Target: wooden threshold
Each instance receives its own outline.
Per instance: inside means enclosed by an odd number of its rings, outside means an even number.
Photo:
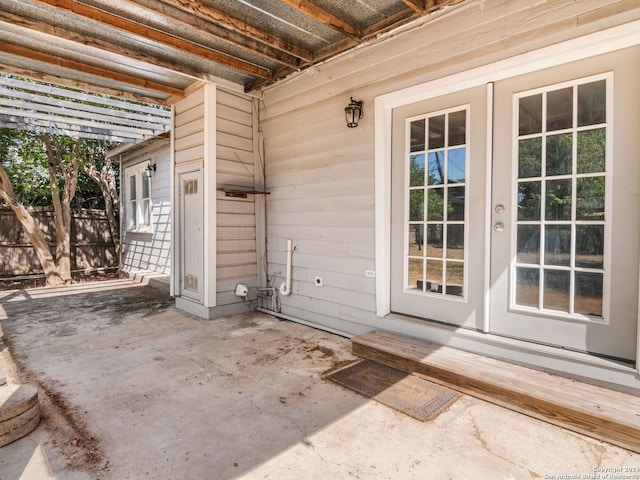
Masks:
[[[610,390],[444,346],[432,344],[422,340],[383,331],[372,331],[352,338],[352,350],[354,354],[424,378],[464,393],[603,441],[640,453],[640,399],[635,396]]]

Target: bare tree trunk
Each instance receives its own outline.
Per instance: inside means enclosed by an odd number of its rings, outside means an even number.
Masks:
[[[56,238],[57,242],[56,253],[56,263],[61,276],[65,282],[71,282],[71,204],[77,184],[79,163],[77,157],[77,143],[75,144],[72,157],[68,166],[63,165],[62,150],[61,145],[54,145],[51,138],[47,133],[41,136],[44,143],[48,161],[48,167],[51,190],[52,201],[54,209]],[[62,192],[58,184],[58,174],[62,175],[64,183]]]
[[[20,222],[25,233],[31,242],[46,276],[46,283],[50,286],[59,286],[65,284],[58,271],[56,264],[42,232],[29,212],[19,200],[15,194],[9,178],[1,163],[0,166],[0,195],[12,209]]]
[[[111,160],[107,158],[105,168],[101,171],[98,170],[92,160],[83,166],[84,172],[99,186],[105,202],[105,210],[116,255],[119,255],[121,247],[120,242],[120,231],[118,219],[119,203],[116,188],[115,179],[111,171]]]

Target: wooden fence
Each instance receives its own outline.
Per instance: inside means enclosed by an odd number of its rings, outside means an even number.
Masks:
[[[118,259],[113,245],[106,215],[104,211],[84,209],[72,211],[71,246],[71,269],[86,271],[101,268],[118,266]],[[0,277],[10,277],[42,273],[42,269],[34,250],[30,243],[13,211],[7,208],[0,208]],[[55,255],[55,226],[53,209],[49,207],[30,207],[30,212],[43,232],[53,254]]]

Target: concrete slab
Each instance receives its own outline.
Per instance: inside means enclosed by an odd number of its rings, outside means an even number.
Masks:
[[[377,479],[478,478],[507,479],[595,477],[606,469],[620,468],[640,478],[640,455],[594,440],[470,397],[463,397],[431,422],[423,423],[322,379],[322,373],[353,359],[347,339],[257,312],[205,321],[176,310],[170,297],[139,282],[117,281],[92,286],[0,292],[0,321],[21,381],[39,386],[44,417],[36,430],[26,437],[0,449],[0,480],[19,478],[38,444],[43,443],[53,472],[62,480],[89,479],[304,479],[346,478]]]

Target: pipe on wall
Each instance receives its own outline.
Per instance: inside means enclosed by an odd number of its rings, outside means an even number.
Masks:
[[[279,289],[281,294],[285,296],[291,294],[291,286],[292,264],[292,255],[293,251],[292,240],[288,238],[287,243],[287,257],[286,276],[286,280],[281,284]]]

